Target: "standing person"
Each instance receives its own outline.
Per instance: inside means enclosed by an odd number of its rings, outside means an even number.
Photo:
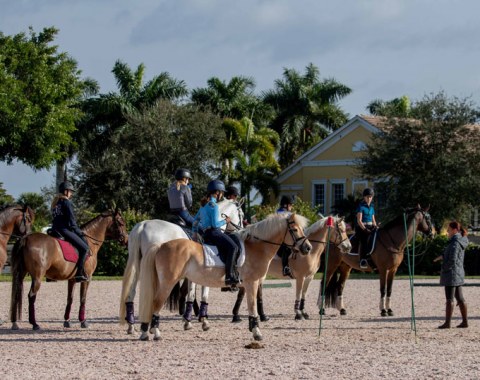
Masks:
[[[192,204],[191,186],[189,182],[192,178],[189,169],[180,168],[175,171],[175,181],[170,186],[167,192],[169,202],[170,212],[175,215],[179,216],[186,222],[187,226],[191,227],[193,223],[194,219],[190,214],[188,210],[191,208]]]
[[[368,240],[370,235],[377,227],[375,216],[374,206],[372,202],[374,195],[373,189],[369,188],[365,188],[363,192],[363,199],[360,203],[357,209],[355,233],[358,237],[360,244],[360,268],[364,269],[368,268],[368,263],[366,256],[368,253]]]
[[[468,245],[467,232],[457,221],[451,221],[447,228],[448,244],[442,255],[434,259],[434,262],[443,260],[441,269],[440,284],[445,287],[446,309],[445,323],[437,327],[440,329],[450,328],[454,305],[453,300],[455,296],[462,315],[462,322],[456,327],[461,328],[468,328],[467,309],[467,305],[463,296],[462,290],[465,275],[464,268],[464,257],[465,249]]]
[[[291,248],[284,243],[282,243],[277,253],[282,259],[283,275],[288,276],[293,278],[291,270],[289,266],[288,260],[291,253]],[[287,195],[283,195],[280,201],[280,206],[278,210],[277,208],[277,213],[281,214],[284,213],[291,213],[293,206],[293,202],[291,197]]]
[[[231,218],[221,219],[219,209],[217,202],[221,201],[226,190],[223,182],[219,180],[213,180],[208,183],[207,188],[207,195],[202,201],[202,206],[194,218],[193,229],[195,235],[200,227],[205,232],[203,236],[205,244],[215,245],[218,247],[220,256],[225,263],[225,284],[232,287],[233,290],[238,290],[236,286],[240,283],[234,268],[239,253],[237,244],[219,228],[229,222]]]
[[[52,229],[60,234],[78,250],[79,257],[77,263],[77,269],[75,279],[76,282],[83,282],[88,280],[84,270],[84,266],[89,248],[83,233],[78,226],[76,220],[73,209],[72,203],[70,200],[75,190],[70,181],[64,181],[59,186],[59,192],[52,202],[51,210],[53,219],[52,224]]]

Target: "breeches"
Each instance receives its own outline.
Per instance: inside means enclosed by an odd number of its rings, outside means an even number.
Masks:
[[[227,255],[231,257],[235,254],[238,249],[236,244],[229,236],[225,234],[219,229],[208,229],[204,235],[204,241],[206,244],[215,245],[219,248],[219,255],[223,261]]]
[[[64,237],[66,241],[70,242],[79,252],[79,254],[84,254],[88,252],[89,248],[88,244],[79,236],[75,233],[69,230],[63,230],[59,231]]]

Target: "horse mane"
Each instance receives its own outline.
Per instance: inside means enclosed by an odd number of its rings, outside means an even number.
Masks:
[[[269,239],[283,230],[285,226],[283,223],[290,215],[287,213],[283,213],[279,214],[272,214],[268,216],[264,220],[247,226],[242,230],[238,232],[239,237],[243,240],[245,240],[251,235],[258,237],[258,238],[267,240]],[[308,219],[298,214],[294,214],[294,218],[296,223],[303,229],[308,225]]]
[[[102,214],[98,215],[92,219],[80,225],[80,229],[82,230],[86,230],[91,228],[95,228],[100,222],[100,220],[106,217],[111,216],[112,216],[112,212],[110,211],[104,211]]]
[[[306,228],[305,231],[304,230],[306,236],[308,236],[318,231],[324,227],[328,217],[323,217],[318,220]],[[336,222],[338,218],[339,217],[333,217],[335,221]]]
[[[12,210],[13,210],[17,207],[22,207],[18,204],[7,204],[0,207],[0,225],[2,226],[6,223],[7,219],[10,215]]]

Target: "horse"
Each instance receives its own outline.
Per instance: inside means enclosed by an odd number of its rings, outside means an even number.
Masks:
[[[312,245],[313,249],[309,255],[292,255],[289,260],[289,264],[296,284],[296,288],[294,308],[295,314],[295,320],[300,320],[309,319],[309,315],[305,310],[305,301],[306,295],[309,285],[319,268],[321,256],[325,249],[327,242],[329,228],[331,228],[329,242],[341,252],[346,253],[350,251],[351,245],[348,237],[346,233],[346,226],[343,218],[330,216],[322,218],[305,229],[305,234]],[[267,274],[274,277],[280,278],[284,278],[281,258],[276,254],[269,266]],[[232,311],[233,317],[232,322],[240,322],[239,310],[245,294],[245,288],[241,287],[238,293],[236,302]],[[257,294],[257,308],[261,321],[265,321],[269,319],[263,311],[262,283],[260,285]],[[334,226],[329,226],[327,222],[330,218]]]
[[[11,308],[10,313],[13,331],[18,329],[17,318],[21,319],[24,278],[28,272],[32,279],[30,290],[28,295],[29,307],[29,321],[35,331],[40,329],[35,317],[35,304],[36,296],[40,288],[43,276],[53,280],[68,280],[68,289],[67,304],[64,316],[64,327],[70,327],[70,312],[73,299],[73,292],[76,284],[75,280],[76,264],[65,260],[58,240],[48,235],[41,233],[34,233],[24,237],[15,244],[12,254],[12,277]],[[101,246],[106,239],[114,239],[123,244],[127,245],[128,237],[124,220],[120,212],[110,210],[99,215],[80,227],[87,240],[91,254],[85,263],[85,272],[90,279],[96,268],[97,262],[97,254]],[[79,320],[82,328],[87,328],[85,307],[87,291],[90,281],[81,283],[80,298]]]
[[[183,239],[177,239],[158,245],[152,246],[142,260],[141,266],[140,299],[141,340],[149,340],[148,324],[151,320],[150,330],[154,335],[154,340],[160,340],[159,322],[160,318],[160,310],[168,299],[175,298],[175,294],[171,294],[173,287],[180,279],[185,277],[198,284],[213,287],[224,287],[225,271],[223,267],[206,267],[203,246],[199,243]],[[258,317],[255,300],[258,286],[261,279],[265,277],[268,267],[276,252],[280,243],[284,242],[296,252],[307,254],[311,251],[312,247],[302,230],[307,225],[307,219],[299,215],[278,214],[270,216],[264,220],[248,226],[236,234],[245,247],[245,262],[239,269],[243,284],[246,289],[249,313],[249,329],[253,334],[254,340],[261,340],[262,336],[259,328]],[[176,302],[170,302],[170,307],[176,306]]]
[[[428,210],[419,206],[405,210],[407,232],[407,237],[405,231],[404,214],[400,215],[377,230],[376,243],[370,256],[368,269],[360,269],[358,255],[352,255],[341,253],[337,249],[333,250],[326,265],[325,292],[325,306],[335,306],[343,316],[347,314],[343,301],[343,290],[352,268],[373,273],[372,263],[377,270],[378,268],[380,283],[380,300],[379,307],[381,316],[393,316],[394,314],[390,304],[391,300],[393,281],[398,268],[404,257],[404,250],[407,244],[414,236],[414,232],[419,231],[429,236],[433,235],[433,228]],[[321,313],[324,313],[324,305],[322,305],[323,279],[322,279],[317,302]]]
[[[31,232],[33,221],[34,223],[35,214],[33,210],[26,205],[22,206],[17,204],[13,205],[8,205],[3,207],[0,211],[0,274],[7,260],[7,244],[11,236],[19,238],[28,234]]]
[[[175,224],[161,220],[146,220],[136,224],[129,234],[128,250],[129,254],[122,281],[122,286],[119,315],[120,315],[120,324],[128,323],[127,333],[132,334],[135,332],[134,301],[140,268],[141,259],[152,245],[164,243],[171,240],[183,238],[184,239],[189,239],[189,237],[183,228]],[[243,213],[241,210],[241,203],[237,204],[228,200],[224,200],[218,203],[221,215],[230,217],[231,221],[226,225],[221,227],[227,232],[235,231],[243,225]],[[183,282],[189,288],[183,292],[188,292],[187,301],[193,301],[195,294],[195,285],[190,282]],[[201,302],[208,303],[209,287],[202,287]],[[208,330],[208,324],[205,320],[202,325],[204,330]]]

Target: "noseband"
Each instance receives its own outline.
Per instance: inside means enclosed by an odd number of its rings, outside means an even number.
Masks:
[[[350,239],[347,237],[342,239],[338,221],[336,221],[335,224],[335,229],[337,233],[337,235],[333,243],[336,246],[334,247],[338,247],[343,244],[344,240],[345,241]],[[328,241],[323,241],[311,239],[309,237],[309,241],[312,242],[323,244],[326,244],[327,242]],[[338,244],[337,241],[340,237],[341,240]]]
[[[283,241],[282,243],[277,243],[262,239],[253,235],[248,235],[251,237],[257,240],[270,244],[278,246],[280,246],[283,244],[288,247],[292,249],[296,247],[297,243],[301,241],[300,248],[305,244],[306,244],[307,238],[306,236],[298,237],[295,234],[295,232],[291,225],[296,223],[293,221],[289,221],[287,218],[287,229],[284,236]],[[288,232],[292,238],[293,242],[293,244],[287,244],[285,243],[285,239],[287,235]]]

